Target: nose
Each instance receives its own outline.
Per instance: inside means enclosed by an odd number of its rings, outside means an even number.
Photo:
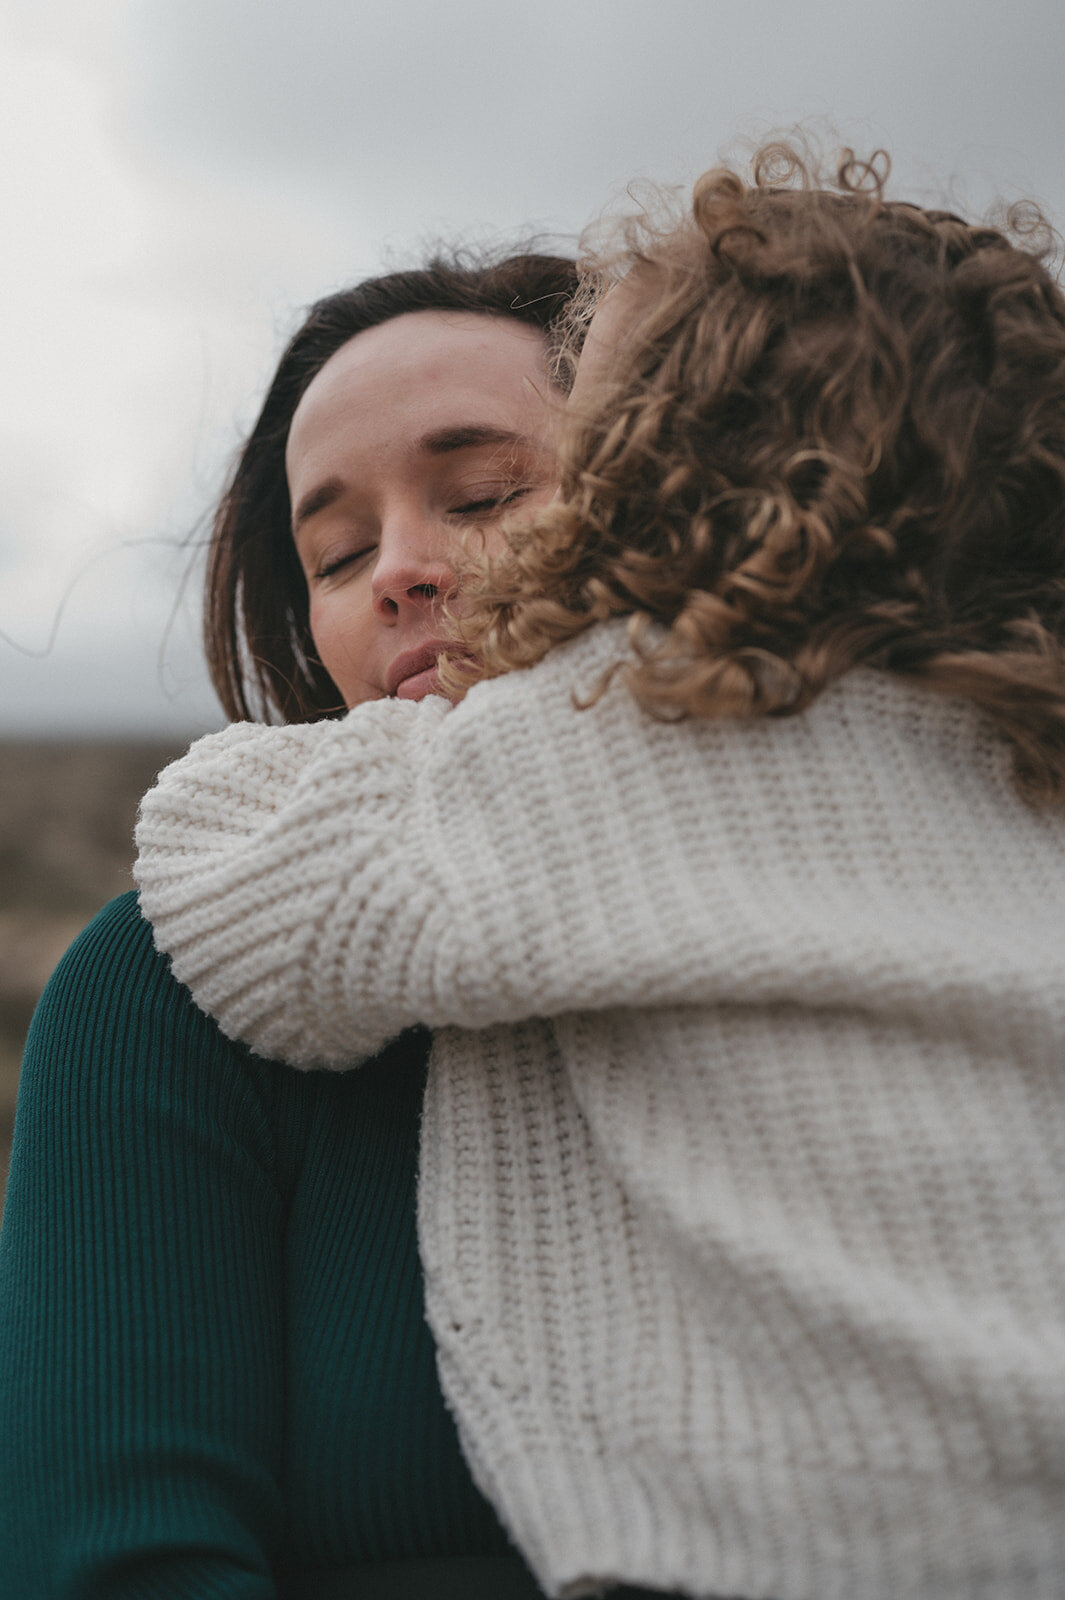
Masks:
[[[455,571],[448,557],[449,530],[418,519],[400,516],[382,526],[371,586],[373,610],[379,619],[388,623],[398,622],[404,615],[415,615],[430,608],[454,587]]]

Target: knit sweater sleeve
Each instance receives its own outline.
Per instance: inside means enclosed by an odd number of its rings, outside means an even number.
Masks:
[[[272,1175],[272,1145],[255,1063],[224,1040],[174,983],[129,895],[100,914],[63,959],[38,1008],[24,1060],[0,1257],[0,1589],[36,1600],[106,1594],[110,1600],[269,1600],[275,1591],[269,1564],[284,1522],[279,1481],[282,1433],[281,1201]]]
[[[655,911],[640,870],[638,840],[657,826],[657,799],[647,786],[646,720],[620,688],[590,710],[575,710],[572,689],[592,682],[617,646],[617,631],[596,630],[532,669],[477,686],[454,711],[436,696],[417,704],[391,700],[358,707],[341,722],[276,729],[241,724],[201,742],[166,772],[142,804],[137,872],[144,910],[178,977],[229,1036],[249,1042],[258,1052],[304,1065],[344,1065],[369,1056],[408,1025],[479,1027],[654,997],[656,976],[677,970],[669,932]]]

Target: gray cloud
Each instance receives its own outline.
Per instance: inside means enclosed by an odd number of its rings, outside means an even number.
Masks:
[[[981,0],[897,0],[890,6],[832,1],[749,0],[742,6],[705,0],[546,0],[534,7],[502,7],[492,1],[352,7],[347,0],[308,0],[297,9],[242,0],[188,0],[180,7],[154,0],[141,11],[146,64],[138,113],[141,126],[170,151],[197,163],[222,162],[247,179],[324,191],[378,228],[443,216],[509,225],[534,219],[578,227],[614,188],[637,176],[682,180],[707,165],[732,134],[818,114],[892,140],[906,169],[940,164],[940,182],[971,158],[1004,176],[1023,161],[1028,181],[1048,193],[1061,191],[1060,64],[1065,55],[1065,9],[1055,0],[1031,0],[1017,9]]]

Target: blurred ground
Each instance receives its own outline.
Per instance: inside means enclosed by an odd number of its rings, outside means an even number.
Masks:
[[[107,900],[131,887],[132,831],[138,800],[159,769],[184,748],[170,743],[83,742],[29,742],[0,740],[0,1205],[6,1179],[22,1044],[34,1005],[54,965],[74,936]]]

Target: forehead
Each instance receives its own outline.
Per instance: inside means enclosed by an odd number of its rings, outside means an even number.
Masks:
[[[547,382],[545,343],[538,329],[510,318],[463,312],[427,311],[405,314],[357,334],[325,363],[300,399],[290,430],[287,453],[298,451],[310,436],[332,426],[380,416],[383,409],[415,424],[421,419],[431,420],[442,406],[484,414],[478,420],[513,421],[527,406],[539,402]]]

